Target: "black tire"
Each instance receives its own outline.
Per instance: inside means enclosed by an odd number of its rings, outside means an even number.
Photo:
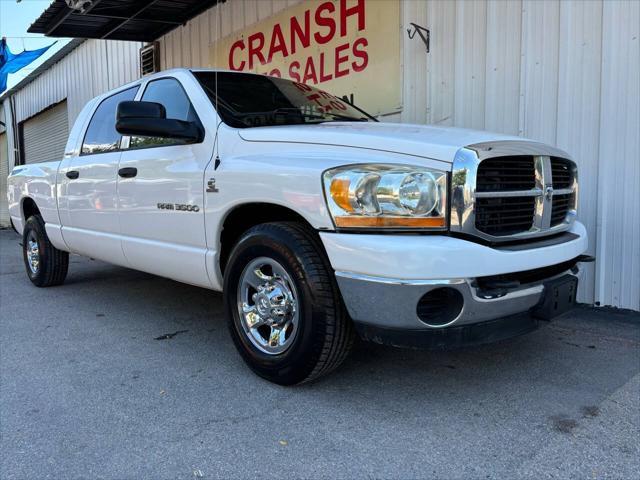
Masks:
[[[290,385],[311,381],[334,370],[345,360],[353,344],[354,332],[352,323],[346,312],[330,265],[318,238],[306,226],[293,222],[275,222],[257,225],[246,232],[234,247],[225,270],[224,281],[224,304],[229,329],[235,345],[248,366],[258,375],[277,384]],[[265,257],[275,260],[286,270],[295,285],[298,297],[296,301],[299,314],[296,335],[292,337],[291,344],[283,353],[275,355],[262,352],[250,341],[242,326],[238,305],[238,286],[245,268],[253,259]]]
[[[48,287],[62,284],[66,277],[68,271],[69,253],[57,249],[52,245],[46,233],[44,222],[40,215],[34,215],[27,219],[23,232],[23,258],[27,274],[32,283],[39,287]],[[37,269],[33,271],[29,264],[28,252],[29,240],[34,238],[37,243],[39,252],[39,260]]]

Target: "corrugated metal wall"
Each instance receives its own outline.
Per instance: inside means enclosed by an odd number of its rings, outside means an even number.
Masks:
[[[5,125],[0,124],[0,228],[8,227],[10,223],[8,208],[7,189],[7,177],[13,166],[13,159],[11,154],[13,153],[13,131],[11,127],[11,118],[8,111],[8,100],[6,106],[4,102],[0,103],[0,119]]]
[[[10,223],[7,198],[6,197],[7,187],[8,165],[9,167],[7,151],[8,153],[8,140],[6,132],[2,128],[0,131],[0,193],[5,193],[1,199],[0,197],[0,227],[7,227]]]
[[[602,22],[602,50],[599,147],[598,189],[597,220],[598,242],[596,251],[598,255],[596,293],[599,301],[639,310],[640,282],[640,70],[640,2],[634,1],[624,2],[604,2]],[[584,141],[590,141],[585,134]]]
[[[570,152],[580,164],[581,182],[579,218],[587,225],[591,242],[589,253],[597,255],[598,263],[589,265],[580,293],[580,300],[640,310],[640,168],[637,154],[640,149],[640,79],[638,71],[640,60],[640,2],[611,0],[562,1],[513,0],[463,1],[459,0],[402,1],[404,110],[385,120],[460,126],[520,135],[556,145]],[[217,39],[295,4],[299,0],[234,0],[211,9],[162,38],[160,42],[162,68],[185,66],[209,66],[209,45]],[[410,21],[425,26],[431,30],[431,51],[428,55],[418,37],[410,41],[405,32]]]
[[[16,109],[15,113],[17,122],[21,122],[56,103],[67,100],[69,126],[70,130],[78,114],[88,100],[111,89],[139,78],[139,49],[143,43],[135,42],[87,40],[53,66],[34,81],[15,93]]]

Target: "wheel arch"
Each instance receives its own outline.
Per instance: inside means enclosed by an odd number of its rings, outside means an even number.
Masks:
[[[21,201],[21,212],[23,223],[29,218],[34,215],[41,215],[40,209],[38,207],[34,199],[30,197],[26,196]]]
[[[224,275],[224,271],[232,249],[244,232],[256,225],[269,222],[288,221],[296,222],[305,226],[317,236],[317,230],[301,214],[290,208],[282,205],[266,202],[252,202],[238,205],[227,212],[221,224],[218,242],[219,248],[219,253],[218,257],[219,261],[220,272]]]

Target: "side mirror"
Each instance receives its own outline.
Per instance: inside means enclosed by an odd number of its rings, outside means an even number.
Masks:
[[[191,122],[166,118],[166,111],[163,105],[155,102],[133,101],[123,101],[118,104],[116,116],[116,131],[124,135],[155,137],[178,139],[193,143],[201,142],[203,138],[203,131],[195,122]]]

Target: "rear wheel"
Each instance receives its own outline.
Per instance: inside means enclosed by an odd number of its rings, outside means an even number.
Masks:
[[[32,283],[39,287],[45,287],[63,284],[66,277],[68,269],[68,253],[57,249],[52,245],[46,233],[44,222],[40,215],[33,215],[26,221],[23,233],[23,257],[27,274]]]
[[[225,309],[232,338],[244,360],[252,370],[262,377],[279,384],[290,385],[312,380],[330,372],[339,366],[347,356],[353,341],[353,326],[344,309],[331,268],[316,237],[305,226],[292,222],[265,223],[254,227],[242,236],[232,252],[225,271]]]

